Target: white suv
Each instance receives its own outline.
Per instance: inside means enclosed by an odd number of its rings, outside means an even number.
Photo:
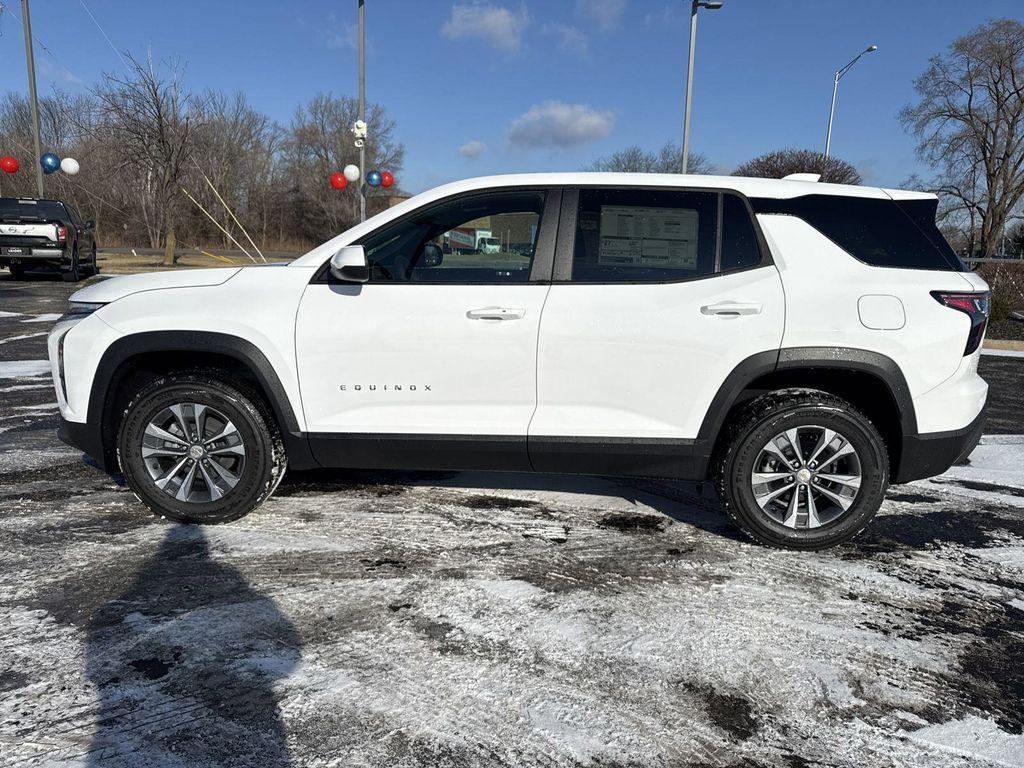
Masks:
[[[271,495],[286,468],[478,469],[713,480],[730,515],[753,538],[770,545],[814,550],[849,540],[875,515],[887,486],[941,473],[973,447],[982,430],[987,384],[975,373],[987,318],[988,286],[962,265],[934,225],[936,198],[928,194],[804,181],[702,176],[573,173],[490,177],[449,184],[405,201],[286,265],[168,272],[106,280],[78,292],[48,341],[65,439],[114,471],[118,466],[137,495],[158,514],[177,520],[210,523],[237,519]],[[444,233],[467,225],[499,231],[518,247],[466,257],[441,251]]]

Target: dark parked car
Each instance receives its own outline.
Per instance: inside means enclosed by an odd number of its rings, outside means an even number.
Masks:
[[[9,198],[0,198],[0,267],[8,267],[15,279],[20,279],[27,270],[45,269],[59,271],[65,281],[74,282],[98,272],[94,232],[95,226],[93,220],[83,221],[77,210],[67,203],[56,200]]]

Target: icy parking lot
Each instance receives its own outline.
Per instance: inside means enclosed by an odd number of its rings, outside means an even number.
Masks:
[[[495,474],[292,474],[264,507],[236,524],[202,530],[154,520],[126,489],[54,440],[55,408],[42,337],[69,292],[60,282],[11,283],[0,277],[0,747],[4,766],[585,766],[947,766],[1024,765],[1024,424],[1021,358],[984,358],[982,372],[994,384],[992,430],[966,465],[939,478],[891,489],[879,517],[854,544],[820,554],[779,552],[746,543],[696,488],[663,483]]]

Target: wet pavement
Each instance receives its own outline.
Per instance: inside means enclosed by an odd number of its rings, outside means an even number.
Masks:
[[[1024,358],[983,357],[980,370],[993,386],[988,434],[969,464],[936,479],[892,488],[879,516],[856,542],[823,554],[770,551],[746,542],[695,487],[660,482],[474,473],[291,473],[268,504],[235,524],[204,529],[168,524],[152,517],[128,490],[55,440],[56,406],[45,358],[45,336],[73,288],[58,281],[13,282],[0,270],[0,760],[4,766],[657,766],[1024,765],[1024,393]]]

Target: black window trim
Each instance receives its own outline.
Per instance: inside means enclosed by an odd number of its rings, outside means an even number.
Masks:
[[[330,274],[330,257],[319,267],[309,284],[350,285],[404,285],[408,286],[473,285],[517,286],[550,284],[555,256],[556,241],[563,195],[563,187],[556,185],[526,185],[486,187],[475,189],[433,200],[381,225],[349,244],[362,246],[367,239],[391,227],[397,226],[433,207],[464,199],[493,193],[530,192],[544,192],[546,196],[529,276],[526,282],[490,281],[477,281],[423,282],[403,280],[370,280],[365,283],[349,283],[338,280]]]
[[[559,224],[552,284],[557,285],[662,285],[697,281],[745,272],[774,265],[770,250],[750,202],[746,195],[736,189],[719,187],[635,184],[583,184],[563,187],[562,195],[562,213]],[[661,280],[586,280],[572,279],[572,262],[575,251],[575,241],[579,199],[579,192],[584,189],[615,190],[637,190],[659,192],[710,192],[718,195],[718,217],[716,233],[715,268],[713,272],[689,277]],[[754,232],[760,259],[755,265],[725,270],[720,269],[722,234],[722,209],[726,193],[737,197],[745,207]]]

